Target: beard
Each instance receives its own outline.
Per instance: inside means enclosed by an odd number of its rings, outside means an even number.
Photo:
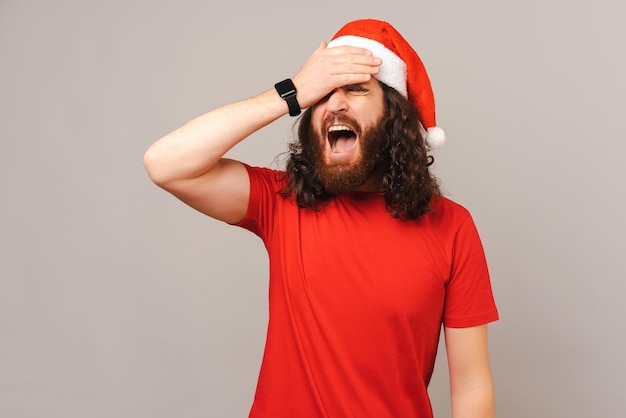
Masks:
[[[327,139],[318,130],[314,130],[311,150],[315,167],[316,174],[327,192],[331,194],[339,194],[353,191],[367,181],[383,165],[386,148],[385,133],[381,123],[376,123],[375,125],[364,129],[360,132],[355,132],[359,135],[360,152],[356,161],[348,162],[341,161],[328,163],[324,157],[324,146]],[[354,122],[350,121],[350,126],[357,126]]]

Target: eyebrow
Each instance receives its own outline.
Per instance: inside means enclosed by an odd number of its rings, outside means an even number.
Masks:
[[[348,90],[356,90],[365,91],[369,90],[362,84],[358,83],[356,84],[352,84],[341,87]]]

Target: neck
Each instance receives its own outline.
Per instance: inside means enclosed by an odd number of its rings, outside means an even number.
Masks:
[[[362,192],[378,192],[382,191],[383,185],[384,169],[381,167],[374,172],[366,181],[355,189],[355,191]]]

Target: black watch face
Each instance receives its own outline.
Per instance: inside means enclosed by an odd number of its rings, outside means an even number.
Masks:
[[[288,96],[295,93],[295,87],[293,83],[290,79],[286,79],[276,84],[276,88],[282,98],[283,97]]]

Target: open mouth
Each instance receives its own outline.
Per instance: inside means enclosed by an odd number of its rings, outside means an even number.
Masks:
[[[345,125],[333,125],[328,128],[328,132],[327,136],[331,149],[334,153],[342,153],[350,150],[355,147],[357,140],[357,135],[352,129]]]

